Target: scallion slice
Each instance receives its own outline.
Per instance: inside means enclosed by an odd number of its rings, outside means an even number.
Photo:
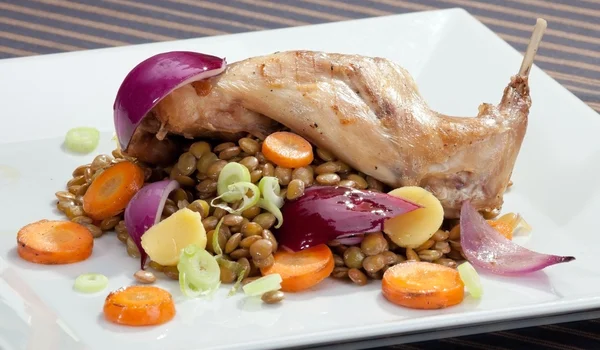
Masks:
[[[247,183],[251,182],[251,177],[248,168],[236,162],[230,162],[224,166],[219,175],[217,183],[217,195],[224,201],[230,203],[242,199],[243,194],[234,191],[230,191],[230,186],[236,183]]]
[[[180,288],[184,295],[191,297],[210,294],[218,288],[220,284],[220,269],[218,264],[214,257],[204,249],[192,244],[181,250],[180,260],[177,266],[179,271],[179,278]]]
[[[65,137],[65,145],[67,149],[73,152],[80,153],[89,153],[96,149],[98,145],[100,137],[100,133],[97,129],[90,127],[78,127],[69,130]]]
[[[224,253],[223,252],[219,244],[219,239],[218,239],[221,226],[224,220],[222,217],[218,222],[214,230],[212,237],[212,242],[209,243],[212,244],[213,252],[214,252],[216,256],[220,256]]]
[[[249,208],[258,204],[260,197],[260,191],[257,186],[250,182],[238,182],[228,186],[228,191],[210,201],[211,206],[223,209],[230,213],[238,214]],[[226,197],[229,198],[239,198],[235,200],[243,200],[238,209],[234,209],[223,203],[217,203],[215,202]],[[252,193],[249,197],[248,193]]]
[[[472,296],[477,299],[481,297],[483,293],[483,290],[478,273],[472,265],[468,262],[464,262],[457,267],[460,277],[464,283],[467,289]]]
[[[244,293],[248,296],[258,296],[270,291],[279,290],[281,287],[282,277],[278,274],[269,274],[247,284],[243,288]]]
[[[283,206],[284,202],[283,198],[279,196],[280,190],[279,180],[275,177],[266,176],[268,177],[263,177],[260,181],[258,186],[262,196],[265,200],[273,203],[277,208],[281,208]]]
[[[108,284],[108,278],[102,274],[92,273],[87,273],[81,275],[77,277],[74,283],[74,289],[80,292],[85,293],[95,293],[104,290]]]

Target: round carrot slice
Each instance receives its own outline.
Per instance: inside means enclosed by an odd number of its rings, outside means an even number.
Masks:
[[[390,267],[384,274],[382,284],[382,290],[384,297],[394,304],[410,308],[419,309],[439,309],[459,304],[464,299],[464,284],[461,279],[459,273],[454,269],[442,265],[426,262],[405,262]]]
[[[133,326],[146,326],[162,324],[171,320],[176,315],[175,306],[170,293],[164,289],[153,286],[130,286],[110,293],[107,297],[105,301],[103,310],[105,318],[109,321],[118,324]]]
[[[100,220],[114,216],[120,213],[124,210],[131,199],[144,184],[144,172],[140,167],[129,161],[122,161],[106,169],[98,176],[93,181],[87,190],[83,198],[83,208],[86,214],[93,219]]]
[[[94,241],[92,234],[85,226],[69,221],[57,221],[41,220],[25,226],[17,233],[17,250],[18,254],[21,258],[30,262],[41,264],[67,264],[82,261],[88,258],[92,253]]]
[[[276,132],[271,134],[263,141],[262,148],[262,152],[267,159],[279,166],[289,168],[299,168],[310,164],[314,158],[312,146],[307,140],[296,134],[289,132]]]
[[[262,276],[277,273],[282,277],[281,290],[287,292],[297,292],[308,289],[316,285],[329,276],[332,272],[334,268],[334,261],[332,252],[326,245],[322,244],[297,252],[279,251],[274,254],[274,263],[269,267],[261,269]]]

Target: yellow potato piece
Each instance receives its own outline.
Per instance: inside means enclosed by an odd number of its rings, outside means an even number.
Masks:
[[[206,232],[202,223],[201,214],[185,208],[176,212],[169,217],[148,229],[142,236],[141,241],[142,246],[150,258],[150,259],[163,266],[175,266],[179,261],[180,250],[190,244],[194,244],[203,249],[206,247],[207,241]]]
[[[415,186],[406,186],[394,190],[388,193],[396,197],[402,198],[422,206],[423,207],[413,211],[388,220],[384,224],[384,232],[389,235],[393,242],[401,247],[412,248],[416,248],[432,237],[433,234],[441,227],[444,217],[444,210],[439,200],[431,193],[423,188]]]

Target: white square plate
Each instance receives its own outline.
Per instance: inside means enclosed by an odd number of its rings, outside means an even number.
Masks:
[[[112,102],[122,79],[135,64],[151,55],[168,50],[194,50],[226,57],[231,62],[255,55],[291,49],[308,49],[387,57],[406,67],[415,77],[422,93],[434,109],[456,115],[475,115],[480,102],[498,103],[506,84],[519,67],[522,56],[463,10],[446,10],[287,29],[0,61],[0,98],[2,102],[0,152],[0,348],[6,350],[27,349],[62,350],[85,349],[94,350],[117,349],[141,350],[260,349],[309,345],[427,331],[445,328],[588,310],[600,307],[600,270],[595,243],[600,205],[600,116],[539,69],[533,68],[530,81],[533,103],[528,131],[513,175],[515,186],[506,197],[505,211],[521,212],[534,227],[534,234],[523,244],[537,251],[575,256],[578,260],[521,278],[482,277],[486,295],[478,302],[468,297],[462,305],[438,311],[416,311],[390,305],[381,295],[378,282],[362,288],[328,279],[312,292],[290,295],[282,305],[268,307],[244,298],[242,293],[227,299],[225,287],[211,300],[183,300],[176,283],[161,280],[160,285],[172,291],[178,302],[176,318],[168,324],[155,328],[134,329],[107,324],[100,315],[107,292],[129,284],[137,266],[114,236],[108,234],[98,240],[92,258],[79,264],[49,267],[25,263],[17,258],[15,235],[19,227],[42,218],[61,218],[54,209],[54,192],[62,189],[73,168],[90,161],[93,156],[72,156],[60,149],[64,134],[71,127],[90,125],[104,131],[99,153],[112,151]],[[85,297],[72,291],[74,277],[87,272],[100,272],[111,278],[107,291]]]

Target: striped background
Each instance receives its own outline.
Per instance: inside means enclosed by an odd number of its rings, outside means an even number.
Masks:
[[[600,112],[600,0],[404,0],[223,0],[219,1],[181,0],[0,0],[0,58],[13,57],[188,38],[302,25],[441,8],[463,7],[520,51],[524,51],[531,31],[531,20],[537,16],[543,16],[551,24],[542,42],[543,52],[535,58],[538,65],[593,108]]]
[[[198,37],[311,24],[442,8],[463,7],[521,52],[525,50],[533,19],[541,15],[550,22],[542,44],[543,51],[536,57],[536,64],[596,110],[600,112],[600,0],[345,0],[218,0],[212,1],[186,0],[0,0],[0,58],[6,58]],[[600,349],[600,320],[539,327],[406,345],[399,345],[388,348],[412,350],[419,349],[557,349],[561,350]]]

